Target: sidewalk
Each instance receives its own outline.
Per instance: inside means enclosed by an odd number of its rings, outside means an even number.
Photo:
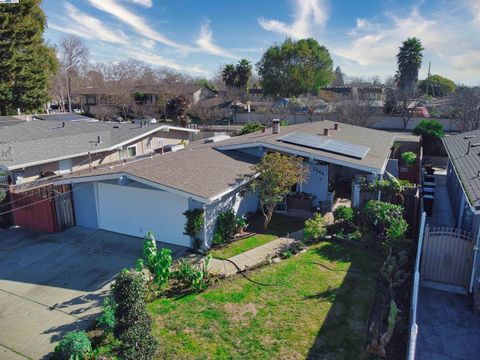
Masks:
[[[209,265],[209,270],[214,273],[224,276],[230,276],[239,272],[238,268],[242,271],[262,263],[267,259],[271,258],[276,252],[284,246],[289,244],[297,240],[303,239],[303,229],[290,234],[290,237],[285,237],[279,238],[268,243],[257,247],[235,256],[228,259],[229,261],[211,258],[212,259]],[[233,264],[231,262],[235,263],[238,267]]]

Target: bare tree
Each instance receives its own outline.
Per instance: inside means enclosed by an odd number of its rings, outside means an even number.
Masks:
[[[415,113],[418,106],[418,104],[415,100],[418,94],[417,89],[413,89],[406,87],[408,88],[387,89],[386,96],[385,107],[385,111],[388,113],[399,114],[402,119],[403,123],[404,129],[407,129],[408,124]]]
[[[88,62],[89,52],[88,48],[85,46],[80,38],[72,35],[63,38],[60,44],[62,71],[65,77],[67,101],[68,101],[69,112],[72,112],[71,98],[72,90],[72,83],[75,77],[78,77],[78,68]]]
[[[191,116],[200,120],[205,129],[210,130],[213,124],[217,121],[223,120],[231,114],[229,108],[217,106],[211,106],[205,101],[200,101],[191,108],[189,112]]]
[[[335,113],[335,118],[340,122],[352,125],[368,127],[372,124],[375,113],[374,109],[371,104],[367,101],[359,100],[346,100],[340,102],[336,104]]]
[[[458,87],[452,98],[450,110],[450,117],[454,119],[460,131],[468,131],[480,129],[480,87],[470,87],[462,86]]]

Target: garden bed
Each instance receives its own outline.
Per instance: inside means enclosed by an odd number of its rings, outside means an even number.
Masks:
[[[203,293],[170,298],[160,298],[149,305],[149,310],[155,319],[155,334],[160,343],[159,358],[351,358],[359,359],[368,358],[365,350],[368,316],[374,300],[375,279],[380,263],[377,257],[363,250],[328,242],[324,242],[311,247],[305,252],[273,265],[252,271],[248,275],[256,284],[240,276],[221,281]]]

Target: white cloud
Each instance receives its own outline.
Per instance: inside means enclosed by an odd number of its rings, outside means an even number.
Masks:
[[[145,19],[121,5],[114,0],[88,0],[94,7],[111,15],[130,26],[139,34],[150,39],[168,46],[175,48],[186,50],[188,46],[175,42],[152,28],[150,24],[147,23]]]
[[[68,18],[68,22],[61,24],[49,23],[49,28],[60,32],[90,39],[96,39],[110,43],[123,44],[128,44],[129,40],[123,31],[110,29],[100,20],[81,11],[70,3],[67,2],[63,5],[66,11],[66,17]]]
[[[328,10],[325,0],[296,0],[293,18],[293,22],[290,24],[277,20],[269,20],[261,17],[258,20],[259,25],[266,30],[275,32],[298,39],[312,37],[312,26],[322,27],[325,25],[328,19]]]
[[[468,0],[468,5],[469,3],[474,19],[475,20],[473,20],[475,24],[480,26],[480,0]]]
[[[153,3],[152,4],[152,0],[128,0],[131,2],[145,7],[148,8],[152,7]]]
[[[453,8],[450,12],[443,8],[433,12],[420,11],[417,7],[413,7],[409,13],[402,16],[397,14],[387,13],[380,17],[376,16],[375,20],[357,19],[356,27],[347,32],[348,36],[341,38],[336,37],[338,41],[327,44],[346,73],[357,76],[388,75],[394,74],[397,66],[395,57],[402,42],[410,37],[416,37],[420,39],[424,47],[424,59],[420,77],[426,76],[429,61],[432,61],[432,72],[447,76],[458,82],[476,83],[480,66],[480,46],[473,23],[467,19],[465,14],[461,15]],[[445,2],[445,6],[451,6]]]
[[[233,54],[226,50],[221,48],[214,43],[212,31],[210,29],[208,23],[202,25],[200,30],[200,34],[196,42],[200,50],[202,50],[207,53],[214,55],[220,56],[226,58],[237,60],[239,57]]]
[[[211,73],[207,70],[206,70],[199,65],[187,66],[180,65],[174,60],[165,58],[161,56],[156,54],[148,53],[141,51],[136,51],[133,49],[129,50],[131,51],[127,51],[127,55],[134,59],[142,61],[149,64],[157,66],[166,67],[179,71],[188,72],[188,73],[206,75]]]

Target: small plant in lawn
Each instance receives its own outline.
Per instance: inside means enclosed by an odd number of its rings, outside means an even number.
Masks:
[[[103,330],[104,334],[109,334],[113,332],[115,325],[115,314],[116,304],[113,297],[109,296],[104,299],[102,309],[102,313],[97,319],[97,326]]]
[[[305,222],[304,237],[305,241],[310,242],[322,239],[327,235],[327,231],[326,226],[327,223],[320,213],[316,213],[312,219],[307,219]]]
[[[302,243],[301,241],[295,241],[291,243],[283,245],[280,249],[277,250],[277,255],[281,257],[282,258],[288,258],[301,252],[301,251],[305,249],[305,247]]]
[[[92,348],[91,343],[87,335],[84,331],[73,331],[67,333],[61,340],[54,350],[55,354],[62,359],[75,360],[85,360],[89,359],[92,355]]]
[[[138,273],[125,270],[118,275],[112,287],[112,292],[114,300],[117,305],[115,313],[115,320],[114,335],[121,343],[119,350],[119,357],[125,360],[134,360],[138,359],[145,360],[154,359],[158,344],[151,332],[152,320],[146,309],[146,304],[145,300],[146,292],[142,275]]]
[[[414,153],[410,151],[409,151],[401,154],[401,157],[407,167],[413,166],[416,163],[417,159],[417,155]]]

